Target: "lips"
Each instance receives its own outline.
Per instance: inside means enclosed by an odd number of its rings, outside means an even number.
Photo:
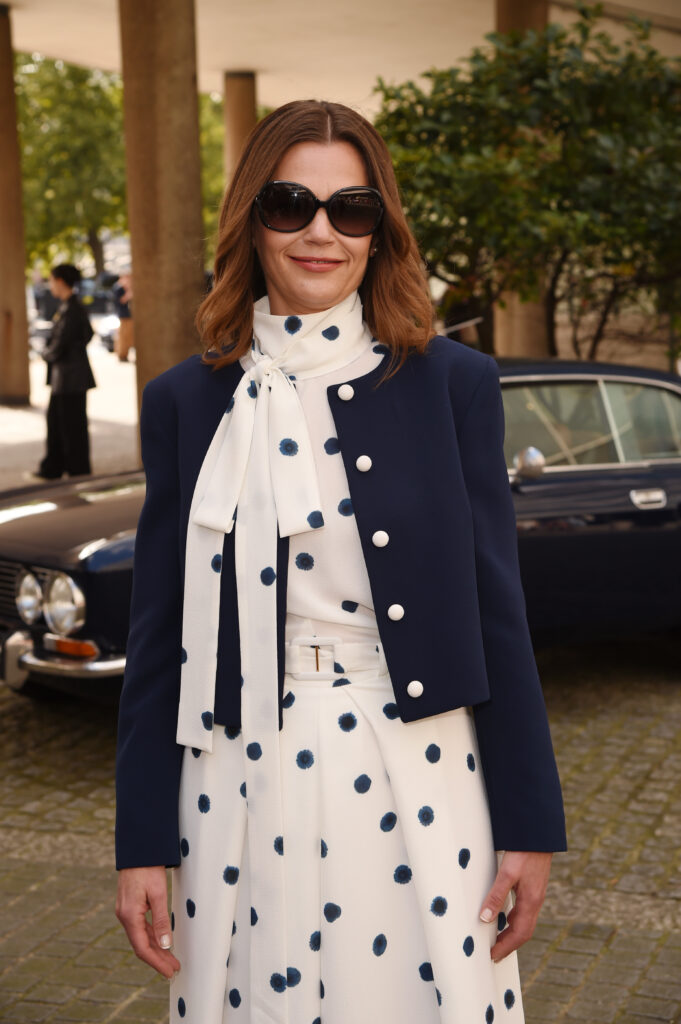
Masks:
[[[327,265],[335,265],[343,261],[338,259],[309,257],[305,256],[299,257],[292,256],[291,258],[294,262],[304,264]]]

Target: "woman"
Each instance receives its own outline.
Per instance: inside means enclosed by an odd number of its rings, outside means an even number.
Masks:
[[[520,585],[514,513],[502,448],[503,412],[495,360],[431,333],[430,303],[416,245],[406,226],[387,149],[370,123],[343,105],[310,101],[286,104],[255,126],[223,203],[213,289],[197,314],[207,351],[173,368],[145,388],[141,426],[148,491],[139,526],[128,660],[120,713],[117,816],[118,914],[138,955],[171,980],[171,1021],[410,1022],[460,1024],[523,1019],[515,949],[531,935],[546,887],[551,851],[565,849],[562,801]],[[174,867],[172,921],[166,911],[165,865]]]
[[[78,268],[70,264],[61,264],[52,268],[49,282],[51,294],[60,301],[51,335],[42,355],[48,365],[46,382],[52,387],[47,413],[47,438],[46,453],[35,475],[44,479],[59,479],[65,472],[71,476],[91,474],[89,439],[86,406],[86,391],[96,386],[85,348],[94,334],[86,313],[74,291],[82,276]]]

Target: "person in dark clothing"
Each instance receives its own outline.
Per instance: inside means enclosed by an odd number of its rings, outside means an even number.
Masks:
[[[42,356],[47,363],[47,383],[52,387],[47,413],[47,440],[46,453],[35,475],[44,479],[59,479],[65,471],[70,476],[91,474],[86,403],[86,392],[96,384],[87,356],[86,347],[94,333],[86,313],[73,289],[81,278],[80,270],[70,264],[61,264],[52,269],[49,283],[51,292],[60,302],[51,335]]]

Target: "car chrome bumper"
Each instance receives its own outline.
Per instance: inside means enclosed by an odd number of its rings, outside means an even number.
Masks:
[[[107,678],[123,675],[125,667],[125,656],[121,655],[110,657],[95,657],[88,659],[40,653],[36,653],[33,639],[28,631],[16,631],[8,636],[3,644],[4,662],[4,681],[13,689],[20,689],[30,674],[48,675],[74,679]]]

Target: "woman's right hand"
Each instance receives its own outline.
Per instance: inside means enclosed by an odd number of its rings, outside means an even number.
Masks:
[[[171,979],[180,968],[180,963],[170,951],[172,944],[172,933],[167,907],[167,887],[165,866],[121,869],[118,874],[118,886],[115,913],[125,930],[135,954],[166,978]],[[151,924],[146,917],[146,912],[151,910]]]

